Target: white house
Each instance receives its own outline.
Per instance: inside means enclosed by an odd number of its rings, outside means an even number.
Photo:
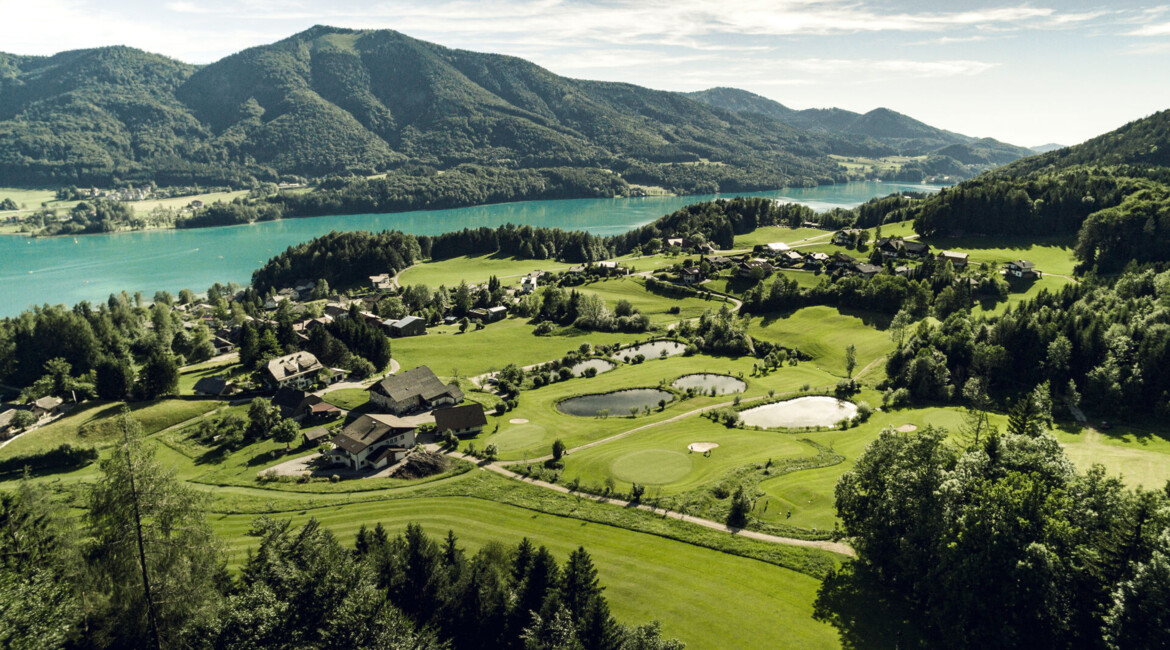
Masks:
[[[416,427],[406,421],[391,415],[374,415],[361,416],[342,429],[333,440],[334,448],[328,453],[329,459],[356,471],[382,469],[402,459],[416,443]]]

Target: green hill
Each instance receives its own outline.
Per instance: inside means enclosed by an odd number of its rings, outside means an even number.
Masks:
[[[514,57],[450,49],[390,31],[359,31],[319,26],[273,44],[250,48],[201,68],[123,46],[66,52],[49,57],[0,56],[0,174],[11,184],[105,184],[116,180],[153,181],[163,184],[224,183],[337,174],[371,174],[413,162],[443,168],[465,163],[511,168],[586,167],[611,169],[634,183],[656,184],[686,191],[756,188],[841,181],[846,172],[826,156],[849,144],[754,114],[729,112],[680,95],[624,84],[568,79]]]
[[[1014,160],[1032,153],[1030,149],[1002,143],[988,138],[982,140],[937,128],[887,108],[878,108],[863,114],[838,108],[795,110],[768,98],[740,89],[721,87],[686,94],[692,98],[709,105],[736,113],[756,113],[813,133],[854,141],[859,139],[887,149],[892,153],[916,156],[931,154],[949,157],[965,165],[980,165],[985,168]]]

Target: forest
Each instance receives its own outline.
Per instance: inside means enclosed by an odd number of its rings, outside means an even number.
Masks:
[[[590,553],[579,547],[561,564],[545,547],[523,540],[516,547],[492,542],[470,554],[450,532],[438,541],[413,524],[397,535],[379,525],[359,530],[354,546],[346,546],[312,519],[297,527],[290,521],[260,516],[248,530],[256,545],[235,573],[228,569],[223,548],[202,509],[208,496],[173,476],[142,441],[141,427],[127,411],[114,421],[120,439],[111,456],[101,461],[97,480],[84,484],[76,498],[86,507],[83,517],[74,517],[42,487],[25,480],[0,498],[0,646],[49,648],[364,648],[387,649],[572,648],[582,650],[682,650],[682,643],[662,638],[656,623],[631,628],[613,619]]]

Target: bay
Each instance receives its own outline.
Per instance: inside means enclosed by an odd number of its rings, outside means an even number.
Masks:
[[[417,235],[433,235],[467,228],[494,227],[508,223],[586,231],[601,235],[619,234],[645,224],[682,207],[720,197],[757,196],[804,204],[818,211],[853,207],[871,198],[905,190],[934,191],[938,187],[903,183],[858,182],[845,184],[738,194],[534,201],[395,213],[346,215],[291,219],[246,225],[186,230],[153,230],[70,237],[36,238],[0,235],[0,316],[12,316],[34,304],[74,304],[83,300],[103,301],[112,293],[141,291],[149,298],[158,290],[176,291],[186,287],[201,292],[215,282],[249,282],[252,271],[288,247],[332,231],[398,230]]]

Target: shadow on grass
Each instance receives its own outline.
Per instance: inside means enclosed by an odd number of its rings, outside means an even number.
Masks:
[[[911,620],[906,605],[890,598],[887,590],[855,562],[849,562],[824,579],[814,602],[814,619],[833,625],[839,631],[843,648],[862,650],[866,649],[923,648],[930,647]]]
[[[848,307],[835,307],[831,305],[808,305],[804,307],[788,309],[778,312],[763,313],[760,325],[766,328],[777,321],[790,318],[797,312],[812,307],[821,306],[836,310],[839,314],[860,319],[864,325],[879,330],[884,330],[888,328],[893,316],[885,313]]]

